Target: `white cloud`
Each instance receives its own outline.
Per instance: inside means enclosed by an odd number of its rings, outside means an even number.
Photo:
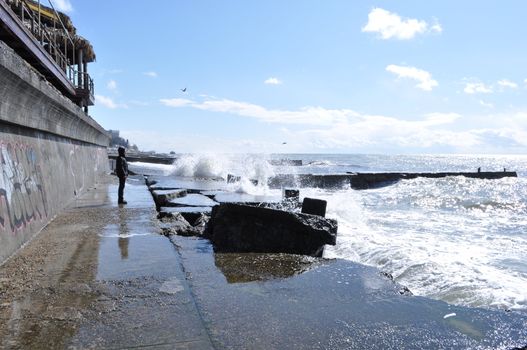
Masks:
[[[171,107],[179,107],[190,106],[194,104],[195,103],[191,100],[178,98],[174,98],[172,99],[161,99],[160,102],[165,105]]]
[[[381,149],[385,151],[410,148],[423,150],[435,147],[441,147],[464,148],[473,147],[479,144],[479,138],[471,133],[463,131],[453,131],[444,127],[460,118],[457,114],[433,114],[426,116],[423,120],[411,121],[384,116],[364,115],[357,122],[336,124],[326,129],[319,128],[300,132],[306,142],[310,140],[318,140],[320,146],[324,148],[372,149]]]
[[[479,104],[485,107],[490,108],[494,108],[494,105],[491,103],[486,102],[482,100],[479,100]]]
[[[107,84],[107,88],[110,90],[115,91],[117,88],[117,84],[115,80],[110,80]]]
[[[271,153],[280,151],[282,143],[270,141],[267,139],[260,140],[240,138],[240,135],[234,135],[231,137],[219,137],[208,135],[198,132],[194,134],[186,132],[184,133],[174,133],[170,131],[148,130],[121,130],[121,136],[138,145],[141,150],[155,150],[159,152],[167,152],[174,151],[180,153],[198,153],[205,157],[213,159],[216,164],[225,161],[230,161],[226,155],[219,155],[219,153],[245,153],[249,151],[257,153]],[[261,162],[267,162],[263,158]],[[239,163],[239,158],[235,160]]]
[[[174,98],[172,99],[163,99],[159,101],[165,105],[171,107],[191,107],[196,109],[214,112],[222,112],[252,118],[271,123],[294,124],[323,125],[328,125],[337,122],[341,122],[353,117],[358,116],[358,113],[348,109],[337,110],[327,109],[320,107],[311,107],[313,106],[304,107],[296,111],[282,110],[270,110],[258,105],[245,102],[236,101],[225,99],[207,99],[201,102],[192,101],[186,99]]]
[[[425,119],[423,123],[423,125],[430,126],[434,126],[439,125],[448,124],[452,123],[461,118],[461,115],[460,115],[456,113],[430,113],[425,115]]]
[[[291,110],[285,109],[269,109],[263,106],[251,103],[203,96],[199,101],[179,98],[161,100],[162,104],[175,108],[190,108],[215,113],[224,113],[274,124],[276,132],[257,137],[242,145],[237,132],[222,139],[211,141],[216,150],[252,152],[260,152],[264,149],[270,152],[283,152],[286,146],[288,152],[333,151],[352,150],[356,152],[442,152],[465,153],[483,152],[496,153],[515,153],[527,151],[527,113],[475,115],[461,115],[457,113],[429,113],[416,120],[410,120],[389,116],[362,114],[349,109],[330,109],[322,107],[305,107]],[[187,139],[177,141],[182,143],[179,149],[187,147],[203,152],[203,147],[195,141],[196,135],[188,135]],[[287,140],[287,146],[282,145],[283,140]]]
[[[281,85],[282,83],[282,81],[275,77],[270,77],[264,81],[265,84],[274,85]]]
[[[124,108],[128,108],[129,107],[125,104],[119,104],[115,102],[109,97],[108,97],[101,95],[95,95],[95,102],[100,104],[110,109]]]
[[[464,90],[465,93],[469,94],[473,94],[484,93],[486,94],[494,92],[491,86],[486,86],[485,84],[477,82],[478,83],[466,83]]]
[[[71,12],[73,11],[73,7],[70,1],[68,0],[51,0],[50,2],[52,3],[57,11],[66,12],[66,13]]]
[[[422,34],[428,32],[442,32],[442,28],[440,24],[436,22],[431,27],[426,21],[407,18],[403,19],[399,15],[380,8],[374,8],[368,15],[368,23],[362,28],[362,32],[366,32],[379,33],[382,39],[389,39],[394,38],[402,40],[406,40],[414,38],[418,34]]]
[[[415,80],[419,82],[416,86],[421,89],[427,91],[431,91],[433,87],[438,86],[438,82],[432,78],[431,74],[424,70],[413,67],[392,65],[387,65],[386,70],[397,75],[400,78],[407,78]]]
[[[430,27],[431,31],[438,33],[441,33],[443,29],[442,30],[442,26],[438,23],[436,23]]]
[[[501,87],[506,87],[514,89],[518,88],[518,84],[509,80],[505,79],[503,79],[498,81],[498,85],[503,86]]]
[[[157,72],[153,71],[150,71],[142,73],[146,76],[154,78],[157,78],[158,76]]]

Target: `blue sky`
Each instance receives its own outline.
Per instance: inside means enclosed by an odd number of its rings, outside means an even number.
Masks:
[[[523,154],[527,149],[527,29],[524,25],[527,3],[523,1],[409,1],[271,0],[181,1],[51,0],[70,15],[80,34],[91,41],[98,58],[89,68],[96,85],[96,104],[89,112],[105,129],[119,129],[124,136],[144,150],[185,152],[386,153],[481,153]]]

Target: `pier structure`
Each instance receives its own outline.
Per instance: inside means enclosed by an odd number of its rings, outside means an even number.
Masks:
[[[516,171],[508,171],[504,171],[472,172],[448,172],[426,173],[406,173],[400,172],[372,173],[357,173],[335,174],[279,174],[274,176],[269,179],[268,184],[271,188],[280,188],[284,186],[314,187],[321,188],[350,188],[360,190],[377,188],[387,186],[396,183],[401,180],[407,180],[419,178],[441,178],[453,176],[462,176],[470,178],[493,180],[509,177],[518,177]]]

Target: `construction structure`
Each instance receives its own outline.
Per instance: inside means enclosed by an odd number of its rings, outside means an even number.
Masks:
[[[94,105],[94,84],[88,72],[88,63],[95,61],[96,56],[92,46],[89,41],[78,35],[69,17],[65,14],[55,10],[52,2],[47,6],[38,1],[28,0],[0,0],[0,39],[31,65],[48,80],[51,84],[88,113],[88,106]]]

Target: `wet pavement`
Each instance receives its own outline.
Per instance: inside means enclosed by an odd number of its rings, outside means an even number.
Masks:
[[[521,313],[460,307],[412,295],[374,268],[341,260],[332,260],[285,254],[215,254],[207,240],[172,236],[171,240],[178,246],[192,291],[214,345],[221,349],[228,343],[228,348],[243,349],[509,349],[527,345],[527,313]]]
[[[527,313],[457,307],[441,302],[403,294],[404,289],[373,268],[342,260],[330,260],[286,254],[215,254],[208,240],[176,236],[161,236],[153,200],[141,177],[129,178],[125,192],[128,206],[117,206],[116,178],[107,178],[108,182],[89,191],[55,219],[32,241],[14,257],[0,267],[0,348],[13,349],[81,348],[116,349],[140,348],[157,349],[337,349],[510,349],[527,344]]]
[[[151,196],[141,178],[129,179],[124,193],[129,205],[119,207],[116,202],[116,180],[109,177],[109,183],[89,191],[55,219],[27,246],[0,268],[0,348],[16,349],[107,348],[211,349],[211,343],[188,287],[176,249],[166,237],[159,235],[155,209]]]

